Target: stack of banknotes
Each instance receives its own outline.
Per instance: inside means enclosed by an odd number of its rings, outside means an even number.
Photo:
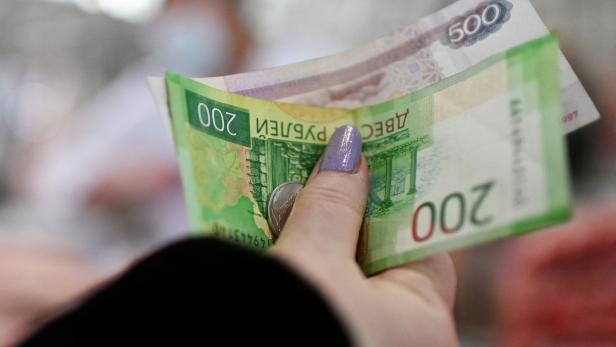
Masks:
[[[551,35],[528,0],[460,0],[408,27],[366,45],[336,55],[266,70],[219,77],[191,79],[169,72],[164,79],[150,79],[151,87],[174,135],[191,226],[196,231],[235,241],[256,248],[266,249],[276,241],[267,223],[268,197],[279,184],[290,181],[305,182],[330,137],[338,126],[352,124],[361,132],[364,153],[369,165],[370,191],[357,253],[359,263],[367,275],[439,252],[532,231],[570,218],[571,200],[563,135],[598,119],[599,114],[559,48],[557,35]]]

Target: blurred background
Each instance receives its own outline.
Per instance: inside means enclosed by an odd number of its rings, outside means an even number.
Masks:
[[[0,4],[0,346],[8,346],[106,278],[166,242],[189,234],[172,141],[149,91],[146,78],[171,70],[193,76],[211,76],[275,66],[335,53],[389,33],[453,2],[449,0],[310,0],[225,0],[3,0]],[[616,1],[538,0],[532,1],[549,28],[560,32],[563,50],[602,114],[601,120],[567,136],[576,205],[574,221],[556,229],[454,253],[454,258],[460,275],[456,315],[463,346],[616,346],[616,94],[612,88],[616,87]]]

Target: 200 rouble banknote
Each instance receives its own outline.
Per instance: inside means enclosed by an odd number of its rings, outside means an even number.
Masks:
[[[191,225],[196,230],[259,248],[266,248],[274,242],[267,221],[267,198],[276,186],[287,181],[305,181],[337,126],[350,123],[358,128],[363,140],[363,150],[369,164],[370,192],[358,253],[361,267],[369,274],[445,250],[526,232],[567,219],[570,214],[570,198],[561,122],[561,93],[558,62],[558,40],[552,34],[490,57],[461,72],[439,80],[420,90],[372,105],[353,108],[325,108],[260,99],[229,92],[171,73],[166,76],[167,92]]]

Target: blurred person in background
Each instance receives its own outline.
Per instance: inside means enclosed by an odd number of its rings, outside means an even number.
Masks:
[[[160,16],[142,27],[141,56],[128,65],[72,114],[59,117],[52,136],[44,136],[49,129],[39,129],[38,141],[26,142],[16,149],[14,156],[17,160],[7,167],[10,177],[9,193],[13,195],[13,201],[25,201],[31,209],[29,219],[36,220],[38,214],[44,214],[55,228],[68,228],[58,234],[45,228],[13,243],[11,235],[2,230],[3,249],[0,260],[0,346],[4,346],[36,326],[43,320],[110,274],[125,266],[134,257],[171,238],[187,233],[183,200],[172,139],[157,109],[147,85],[146,76],[161,76],[168,70],[194,76],[225,74],[240,69],[248,52],[250,40],[239,18],[235,1],[169,0]],[[51,242],[51,248],[38,240],[39,247],[24,246],[28,239],[64,239]],[[0,229],[8,228],[3,222]]]
[[[15,166],[14,174],[20,194],[43,204],[65,203],[69,212],[78,213],[79,209],[93,205],[126,208],[136,203],[152,202],[151,207],[160,213],[146,213],[157,219],[148,225],[148,230],[185,230],[182,201],[177,171],[177,165],[171,137],[155,106],[145,78],[149,76],[162,76],[166,70],[193,76],[227,73],[241,67],[248,45],[248,38],[236,16],[234,2],[174,0],[168,2],[161,16],[145,27],[145,57],[125,68],[78,111],[63,131],[20,158],[23,164]],[[174,200],[160,208],[167,198]],[[169,210],[171,215],[163,215]],[[157,238],[156,234],[147,238]]]

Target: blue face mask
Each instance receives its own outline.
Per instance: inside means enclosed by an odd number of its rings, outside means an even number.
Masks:
[[[150,45],[153,57],[157,65],[166,70],[172,70],[183,74],[205,76],[217,73],[225,66],[231,53],[231,38],[226,25],[220,15],[215,12],[205,12],[203,8],[192,9],[188,7],[180,11],[168,12],[156,27]]]

